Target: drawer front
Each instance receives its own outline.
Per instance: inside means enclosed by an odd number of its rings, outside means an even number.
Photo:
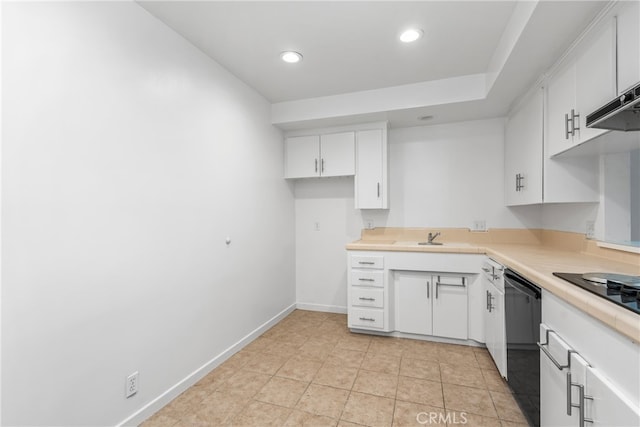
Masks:
[[[350,307],[349,314],[350,326],[355,327],[363,327],[377,329],[384,329],[384,314],[382,310],[352,308]]]
[[[359,256],[353,255],[355,256],[351,256],[351,268],[376,269],[384,269],[384,262],[383,264],[384,256]]]
[[[384,287],[384,278],[383,271],[352,270],[351,273],[351,284],[356,286]]]
[[[384,293],[383,289],[354,288],[351,291],[351,306],[360,306],[381,308],[383,307]]]

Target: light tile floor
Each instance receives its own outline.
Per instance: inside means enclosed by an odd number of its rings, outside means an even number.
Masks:
[[[146,427],[229,426],[442,426],[446,425],[487,426],[527,426],[526,421],[486,349],[405,339],[355,334],[346,329],[346,315],[296,310],[171,402],[142,425]]]

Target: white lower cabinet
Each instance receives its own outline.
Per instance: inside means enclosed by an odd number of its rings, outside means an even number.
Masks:
[[[541,426],[572,426],[629,427],[640,426],[640,345],[623,336],[597,320],[559,299],[547,291],[543,291],[542,308],[542,323],[540,327],[540,402]]]
[[[348,251],[348,327],[361,331],[383,332],[398,335],[402,333],[430,337],[484,342],[484,319],[482,310],[483,290],[479,272],[484,259],[484,255],[382,251]]]
[[[395,322],[396,330],[400,332],[467,340],[468,336],[468,312],[467,277],[463,275],[447,274],[439,274],[405,271],[396,271],[394,275],[395,291]]]

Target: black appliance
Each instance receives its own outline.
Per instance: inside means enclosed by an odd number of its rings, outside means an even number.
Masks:
[[[636,131],[640,130],[640,82],[637,85],[631,88],[602,107],[590,114],[586,118],[586,126],[589,128],[595,128],[624,131]]]
[[[580,274],[572,273],[553,273],[554,275],[563,279],[592,293],[634,312],[640,314],[640,277],[636,276],[626,276],[628,278],[618,278],[625,276],[614,275],[598,274],[603,280],[597,280],[598,278],[595,273]],[[588,281],[585,277],[592,279]]]
[[[539,287],[512,270],[506,269],[504,275],[507,360],[507,381],[517,402],[531,426],[540,426],[540,352],[538,347],[541,318],[541,291]]]

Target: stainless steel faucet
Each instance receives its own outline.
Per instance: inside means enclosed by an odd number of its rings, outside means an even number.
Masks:
[[[437,232],[434,234],[430,232],[429,231],[428,238],[428,242],[429,244],[433,243],[433,239],[434,240],[442,233],[438,232]]]

